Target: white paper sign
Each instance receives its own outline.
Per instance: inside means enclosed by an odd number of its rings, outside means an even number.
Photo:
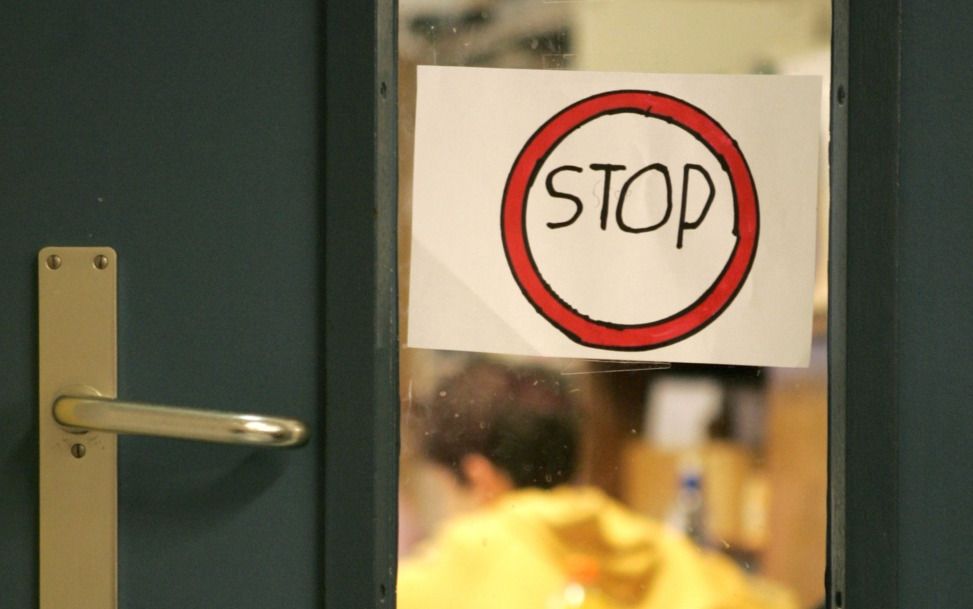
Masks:
[[[788,366],[807,366],[811,338],[818,158],[820,81],[819,77],[675,75],[420,67],[418,77],[408,340],[410,347],[584,358]]]

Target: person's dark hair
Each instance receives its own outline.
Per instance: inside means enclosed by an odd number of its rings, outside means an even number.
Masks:
[[[568,387],[557,375],[537,367],[522,367],[478,358],[443,382],[425,406],[423,445],[427,457],[451,468],[462,481],[461,462],[466,455],[480,454],[507,473],[516,487],[550,488],[570,480],[575,471],[578,446],[577,413]]]

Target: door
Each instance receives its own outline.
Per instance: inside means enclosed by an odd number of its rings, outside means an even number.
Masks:
[[[379,152],[375,132],[391,115],[380,102],[393,89],[388,3],[356,2],[339,10],[308,0],[269,3],[43,3],[6,7],[0,22],[0,243],[4,312],[0,317],[0,430],[0,608],[30,608],[38,604],[38,440],[37,253],[44,246],[110,246],[118,255],[118,396],[125,399],[221,410],[248,411],[299,418],[312,428],[308,446],[287,452],[123,435],[118,448],[118,586],[120,607],[375,607],[392,588],[395,448],[393,273],[383,273],[395,243],[377,245],[376,233],[391,217],[393,146]]]

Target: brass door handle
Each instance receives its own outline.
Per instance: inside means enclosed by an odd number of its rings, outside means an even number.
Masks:
[[[118,255],[111,247],[73,247],[51,246],[38,252],[38,385],[39,609],[117,609],[117,578],[117,476],[118,434],[138,434],[260,446],[299,446],[308,440],[308,428],[300,421],[266,416],[197,410],[117,400],[117,329]]]
[[[202,441],[275,447],[296,447],[307,443],[308,433],[306,425],[299,420],[251,414],[235,413],[131,402],[96,396],[62,395],[53,402],[53,416],[58,423],[74,430],[88,430],[127,434],[155,436]]]

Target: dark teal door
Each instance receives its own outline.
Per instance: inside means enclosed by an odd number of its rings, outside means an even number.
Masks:
[[[312,426],[312,443],[296,451],[272,451],[147,438],[121,438],[119,448],[119,607],[372,607],[391,591],[394,517],[394,324],[375,292],[392,291],[390,244],[376,246],[376,231],[390,214],[376,199],[392,189],[390,173],[379,180],[378,170],[392,161],[378,147],[393,151],[391,131],[374,135],[383,115],[377,75],[391,67],[375,24],[389,16],[373,2],[356,2],[339,10],[307,0],[277,2],[44,2],[4,3],[0,25],[0,389],[0,608],[31,608],[37,604],[37,374],[36,253],[45,245],[105,245],[118,251],[118,396],[133,400],[279,414],[303,419]]]

